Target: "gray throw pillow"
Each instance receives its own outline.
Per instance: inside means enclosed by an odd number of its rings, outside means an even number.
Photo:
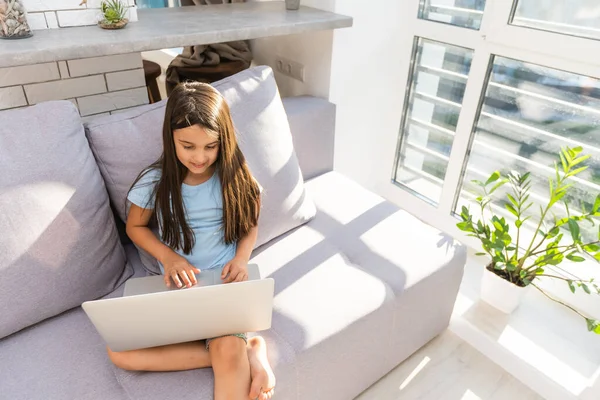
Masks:
[[[0,338],[79,305],[83,302],[101,297],[111,292],[133,273],[126,265],[125,254],[119,240],[104,183],[85,137],[79,114],[73,104],[67,101],[44,103],[24,109],[0,112],[0,231]]]
[[[263,188],[261,216],[259,222],[259,234],[256,247],[312,219],[316,212],[315,204],[307,196],[302,175],[294,149],[289,125],[271,68],[262,66],[249,69],[213,84],[223,95],[230,107],[240,146],[255,177]],[[122,219],[126,220],[126,194],[138,173],[158,158],[162,151],[162,127],[166,101],[138,108],[130,112],[96,119],[86,124],[86,134],[108,188],[110,198]],[[150,272],[159,273],[157,262],[141,251],[142,260]]]

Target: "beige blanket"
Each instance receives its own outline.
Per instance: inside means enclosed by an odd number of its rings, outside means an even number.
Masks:
[[[246,68],[249,67],[252,60],[252,54],[247,41],[233,41],[233,42],[205,45],[200,45],[185,47],[181,55],[178,55],[170,64],[166,72],[167,81],[172,84],[179,83],[179,77],[177,73],[177,67],[189,67],[212,66],[220,64],[221,58],[232,61],[242,61],[247,64]],[[218,4],[241,3],[246,0],[181,0],[181,5],[186,6],[195,5],[199,6],[213,4]]]

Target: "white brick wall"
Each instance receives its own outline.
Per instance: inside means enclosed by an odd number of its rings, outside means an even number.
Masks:
[[[47,27],[50,29],[55,29],[59,28],[59,26],[57,16],[55,12],[45,12],[44,14],[46,18],[47,23]]]
[[[46,29],[48,28],[46,19],[44,13],[32,13],[27,15],[27,21],[31,30],[37,30]]]
[[[143,66],[142,60],[139,53],[131,53],[129,54],[90,58],[78,60],[72,60],[68,61],[69,68],[71,77],[76,77],[123,70],[142,68]]]
[[[70,74],[67,65],[66,61],[62,61],[58,62],[58,65],[60,73],[61,79],[66,79],[70,77]]]
[[[145,86],[145,81],[143,69],[136,70],[125,71],[110,73],[106,74],[106,79],[109,92],[133,88],[137,88]]]
[[[86,10],[66,11],[58,11],[56,12],[58,19],[58,24],[60,28],[68,27],[72,27],[86,25],[95,25],[100,18],[100,14],[99,10],[91,9]]]
[[[98,95],[79,98],[78,101],[81,115],[86,116],[94,114],[128,108],[141,105],[148,103],[148,95],[146,87],[107,93]]]
[[[96,75],[94,76],[54,81],[29,85],[24,86],[26,94],[30,104],[35,104],[46,101],[55,100],[60,100],[80,97],[95,94],[103,93],[107,91],[105,79],[103,75]]]
[[[24,94],[22,86],[13,86],[15,87],[0,88],[0,110],[5,109],[24,106],[28,104]]]
[[[86,9],[86,4],[80,6],[81,0],[23,0],[23,4],[27,12],[35,12],[48,11],[63,10]]]
[[[67,27],[91,25],[95,25],[101,16],[100,8],[101,0],[87,0],[87,4],[82,4],[82,0],[23,0],[28,14],[27,18],[32,30],[62,28]],[[137,11],[134,0],[120,0],[129,8],[126,16],[130,22],[134,22],[138,20]]]
[[[59,69],[56,63],[45,63],[34,65],[26,66],[15,68],[14,67],[0,68],[0,87],[19,85],[30,83],[34,83],[50,81],[60,79]]]
[[[64,61],[19,67],[0,68],[0,110],[16,108],[52,100],[68,100],[74,103],[85,117],[127,109],[149,103],[140,52],[119,56],[99,57],[88,59]]]

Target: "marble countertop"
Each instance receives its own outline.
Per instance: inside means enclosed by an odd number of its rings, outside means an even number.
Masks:
[[[353,21],[351,17],[302,6],[298,11],[286,11],[284,1],[241,3],[222,5],[138,10],[139,21],[130,23],[124,30],[104,30],[96,26],[92,26],[34,31],[34,37],[18,40],[0,40],[0,67],[6,67],[136,52],[178,47],[301,33],[309,31],[328,30],[352,26]]]

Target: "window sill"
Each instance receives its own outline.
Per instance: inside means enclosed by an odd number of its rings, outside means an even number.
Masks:
[[[483,269],[477,257],[469,257],[460,291],[454,309],[450,330],[502,367],[545,399],[566,400],[570,399],[591,400],[596,397],[600,387],[600,341],[597,336],[587,331],[585,321],[570,311],[546,298],[533,288],[524,298],[519,308],[512,315],[505,315],[479,300],[480,279]]]

